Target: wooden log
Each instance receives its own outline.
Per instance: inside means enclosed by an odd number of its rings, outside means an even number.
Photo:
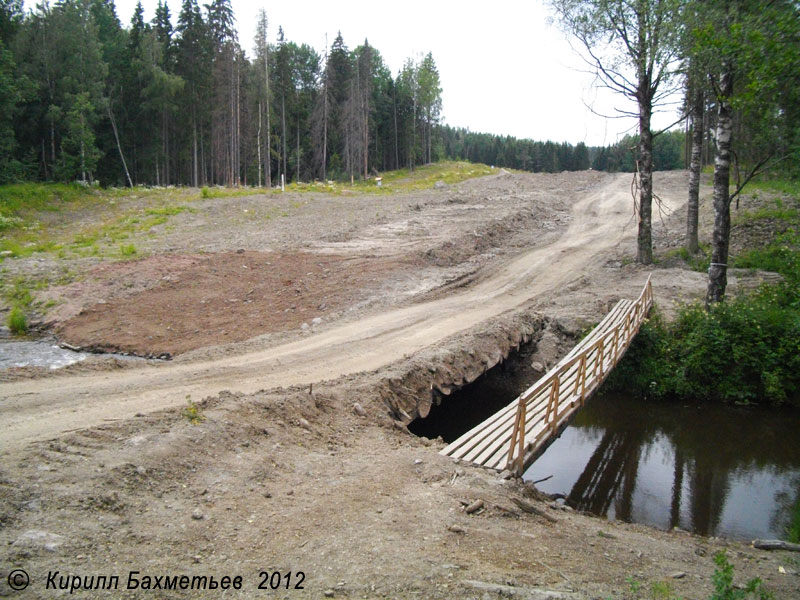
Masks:
[[[756,539],[752,544],[755,548],[765,550],[784,550],[794,552],[800,552],[800,544],[795,544],[779,540],[762,540]]]

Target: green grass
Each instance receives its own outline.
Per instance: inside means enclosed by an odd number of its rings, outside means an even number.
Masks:
[[[700,244],[700,250],[697,254],[693,255],[684,247],[671,250],[665,253],[665,258],[678,257],[688,264],[691,270],[699,272],[707,272],[710,264],[710,257],[711,253],[710,245],[706,244]]]
[[[50,252],[58,257],[104,255],[114,256],[119,242],[127,239],[136,233],[166,223],[169,217],[185,212],[194,212],[194,208],[173,204],[176,196],[187,198],[185,191],[170,189],[136,188],[132,189],[103,189],[61,184],[14,184],[0,187],[0,251],[12,251],[12,257],[24,257],[37,253]],[[86,213],[95,214],[95,223],[80,228],[77,233],[71,225],[82,223]],[[137,201],[140,207],[144,197],[145,208],[132,209],[132,201]]]
[[[10,305],[24,308],[30,306],[33,301],[33,297],[29,286],[23,277],[19,277],[14,280],[12,285],[5,288],[4,291],[4,296],[6,300]]]
[[[15,305],[9,313],[5,322],[13,334],[17,335],[21,335],[27,332],[27,320],[24,311],[19,307]]]
[[[0,186],[0,215],[7,217],[14,217],[25,211],[37,210],[52,211],[58,211],[65,204],[70,204],[82,199],[97,197],[100,192],[94,188],[90,188],[75,184],[48,184],[26,183]]]
[[[121,256],[126,257],[130,257],[135,256],[138,252],[136,246],[133,244],[129,244],[125,245],[120,245],[120,252]]]
[[[265,188],[249,187],[242,187],[238,188],[230,187],[223,187],[217,186],[209,188],[208,186],[204,186],[201,190],[200,198],[204,199],[223,198],[258,195],[271,192]],[[275,192],[277,190],[272,190],[270,191]]]
[[[800,499],[798,499],[792,507],[791,516],[791,521],[786,531],[787,539],[790,543],[800,544]]]
[[[797,221],[800,216],[800,211],[796,208],[783,206],[781,200],[776,200],[776,207],[761,207],[751,211],[746,211],[738,213],[733,217],[732,224],[735,226],[763,220]]]
[[[774,179],[770,180],[750,181],[744,189],[745,192],[750,193],[754,191],[760,191],[775,192],[796,198],[800,198],[800,181],[783,179]]]
[[[770,180],[749,183],[745,189],[742,204],[743,210],[736,212],[733,217],[733,225],[742,225],[763,220],[779,220],[800,224],[800,182],[785,180]],[[757,201],[762,194],[771,199],[771,205],[765,205],[752,209],[748,209],[748,197]]]
[[[772,598],[772,594],[765,590],[760,579],[754,578],[750,580],[743,586],[738,586],[733,583],[734,575],[734,569],[732,564],[728,560],[725,551],[720,551],[714,556],[714,561],[717,566],[713,575],[712,580],[714,587],[714,591],[708,600],[748,600],[746,599],[768,600]]]
[[[449,185],[455,184],[470,179],[498,173],[498,169],[481,164],[474,164],[462,161],[446,161],[418,167],[413,171],[402,169],[380,173],[382,184],[379,188],[374,178],[364,181],[356,179],[352,185],[349,181],[339,181],[304,183],[291,183],[286,186],[287,191],[298,192],[313,192],[345,195],[351,193],[363,193],[379,195],[431,189],[439,181]]]
[[[0,251],[11,251],[13,257],[23,257],[38,253],[51,253],[60,258],[75,256],[118,256],[119,245],[139,233],[166,224],[170,217],[185,212],[193,212],[197,209],[175,203],[176,196],[190,202],[199,199],[195,189],[178,190],[157,188],[103,189],[63,184],[31,184],[0,185]],[[382,186],[378,187],[374,180],[347,182],[290,183],[286,190],[299,193],[360,194],[388,194],[431,189],[438,181],[450,185],[472,178],[499,172],[485,165],[462,162],[441,162],[416,168],[413,172],[405,169],[381,173]],[[200,190],[199,198],[217,198],[281,193],[278,189],[205,187]],[[77,230],[73,225],[85,220],[85,213],[93,215],[94,222]],[[289,209],[266,217],[289,216]],[[293,202],[290,209],[300,209],[300,203]],[[140,200],[136,209],[131,206],[131,200]],[[148,199],[141,208],[141,198]]]
[[[734,267],[756,269],[780,273],[789,279],[800,277],[800,233],[792,229],[776,237],[775,241],[764,248],[747,250],[741,253],[732,261]]]

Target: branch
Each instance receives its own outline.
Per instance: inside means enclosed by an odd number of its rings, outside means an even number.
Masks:
[[[629,96],[635,97],[636,93],[636,86],[623,75],[614,69],[603,65],[602,61],[593,51],[590,43],[585,36],[576,33],[575,36],[581,43],[584,47],[591,60],[589,60],[579,51],[573,47],[573,48],[583,61],[589,65],[593,70],[603,81],[606,86],[619,92]],[[571,41],[570,46],[572,47]]]
[[[616,108],[614,110],[623,114],[615,115],[608,115],[601,113],[597,111],[584,100],[582,98],[582,102],[587,109],[593,114],[600,117],[607,119],[623,119],[633,117],[638,117],[638,114],[626,112]]]
[[[656,132],[651,133],[653,139],[669,130],[677,124],[682,122],[686,119],[686,115],[683,115],[677,120],[668,126]]]
[[[778,164],[789,158],[788,154],[771,161],[769,158],[762,159],[745,178],[743,182],[739,185],[733,194],[729,197],[728,207],[734,199],[737,198],[747,184],[756,176],[772,168]]]

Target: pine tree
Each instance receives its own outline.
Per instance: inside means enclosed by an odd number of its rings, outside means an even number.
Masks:
[[[181,76],[186,83],[183,96],[187,112],[184,130],[188,133],[187,137],[189,182],[195,187],[206,183],[207,179],[204,156],[204,108],[210,76],[210,45],[208,32],[196,0],[184,0],[176,29],[178,37],[176,52],[176,73]]]

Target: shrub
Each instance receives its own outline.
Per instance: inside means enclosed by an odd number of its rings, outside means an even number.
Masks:
[[[751,598],[761,600],[768,600],[773,597],[768,591],[764,589],[761,580],[757,578],[750,579],[743,588],[733,585],[734,567],[728,560],[726,554],[723,550],[715,554],[714,561],[717,567],[712,577],[712,581],[714,585],[714,593],[711,595],[710,600],[743,600]]]
[[[12,332],[17,335],[21,335],[27,332],[27,320],[24,312],[18,307],[14,307],[8,315],[6,321],[7,325]]]
[[[183,410],[183,416],[193,425],[198,424],[205,420],[205,416],[203,415],[199,406],[195,403],[187,396],[187,406]]]

